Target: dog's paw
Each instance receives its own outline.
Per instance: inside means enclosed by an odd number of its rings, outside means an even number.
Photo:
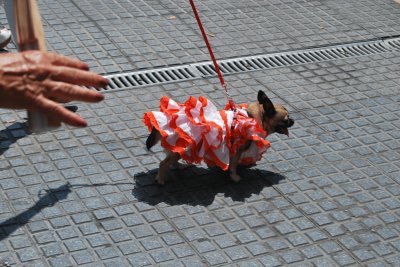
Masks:
[[[238,182],[242,179],[241,178],[238,174],[230,174],[231,180],[237,183]]]

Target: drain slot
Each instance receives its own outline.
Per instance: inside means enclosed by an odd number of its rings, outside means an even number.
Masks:
[[[137,79],[134,79],[134,78],[130,76],[126,76],[126,78],[129,82],[135,86],[141,85],[135,80]]]
[[[159,83],[162,83],[166,81],[162,79],[157,72],[155,72],[151,74],[153,74],[153,75]]]

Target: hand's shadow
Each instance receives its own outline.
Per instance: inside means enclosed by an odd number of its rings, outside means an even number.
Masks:
[[[153,170],[147,173],[142,173],[135,175],[136,183],[132,193],[138,200],[151,205],[156,205],[160,203],[165,203],[171,205],[177,205],[186,204],[194,206],[199,205],[206,206],[212,204],[216,195],[221,193],[225,198],[230,198],[234,201],[243,201],[248,198],[253,194],[258,194],[262,191],[264,187],[269,187],[277,183],[285,177],[277,173],[255,169],[242,169],[238,170],[242,179],[238,184],[231,181],[228,174],[217,168],[209,169],[198,167],[191,167],[184,170],[169,171],[165,185],[161,186],[156,183],[154,178],[157,170]]]

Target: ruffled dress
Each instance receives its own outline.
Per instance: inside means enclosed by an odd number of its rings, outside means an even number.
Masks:
[[[270,143],[265,139],[267,135],[265,131],[260,126],[255,119],[249,117],[246,110],[247,104],[242,104],[237,108],[236,121],[233,128],[231,127],[234,120],[234,111],[230,110],[229,105],[226,106],[224,110],[218,110],[213,103],[201,95],[198,99],[192,96],[184,103],[178,103],[165,96],[160,99],[160,111],[145,112],[143,121],[148,128],[150,132],[154,126],[159,131],[162,137],[161,142],[161,146],[169,150],[180,154],[181,158],[189,163],[199,163],[204,162],[209,166],[217,166],[226,171],[229,167],[229,160],[244,143],[249,140],[253,141],[250,145],[248,149],[243,152],[239,161],[239,165],[253,165],[261,159],[263,153],[270,147]]]

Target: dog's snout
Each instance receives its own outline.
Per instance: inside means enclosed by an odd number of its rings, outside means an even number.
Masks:
[[[289,118],[287,122],[287,127],[289,127],[293,126],[294,122],[294,120],[290,118]]]

